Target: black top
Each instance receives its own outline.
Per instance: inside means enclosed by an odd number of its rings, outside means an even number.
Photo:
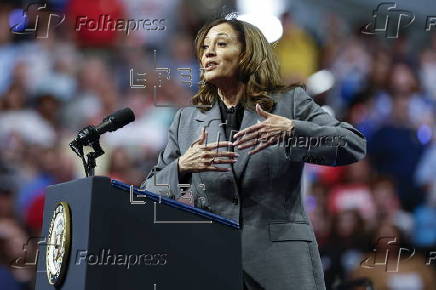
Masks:
[[[222,98],[218,97],[219,106],[220,106],[221,117],[222,123],[225,123],[224,128],[227,140],[234,142],[233,141],[233,137],[229,138],[230,134],[234,135],[240,128],[244,114],[244,109],[240,102],[235,106],[228,108],[227,107],[221,99]]]

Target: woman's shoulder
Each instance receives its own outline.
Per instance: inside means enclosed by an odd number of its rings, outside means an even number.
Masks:
[[[191,120],[198,119],[201,114],[201,112],[199,108],[195,106],[185,106],[178,109],[175,115],[182,120],[186,121],[187,120]]]
[[[292,86],[287,88],[280,91],[276,92],[271,95],[272,97],[278,104],[283,103],[287,104],[290,103],[297,103],[305,100],[306,99],[310,98],[306,91],[306,89],[304,85],[294,85]]]

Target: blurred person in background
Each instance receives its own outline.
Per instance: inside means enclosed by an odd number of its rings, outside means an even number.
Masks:
[[[19,182],[15,176],[15,173],[13,169],[4,165],[0,157],[0,281],[1,289],[10,290],[20,290],[31,289],[30,284],[33,274],[34,268],[28,269],[14,269],[10,267],[11,262],[15,259],[23,255],[21,246],[26,242],[27,236],[22,227],[15,221],[16,217],[14,209],[15,195]]]
[[[376,210],[375,214],[372,218],[372,230],[377,229],[377,225],[383,222],[388,222],[396,226],[404,233],[405,237],[410,238],[413,225],[413,220],[412,215],[401,208],[397,191],[397,187],[393,179],[386,176],[380,175],[374,177],[370,184],[372,197]]]
[[[391,107],[389,96],[387,92],[388,88],[389,74],[393,61],[388,49],[380,43],[374,40],[373,55],[370,70],[367,80],[355,97],[350,101],[347,112],[352,123],[364,133],[367,138],[371,138],[372,134],[384,123]]]
[[[335,185],[327,195],[327,204],[329,211],[333,216],[339,212],[349,209],[357,209],[361,217],[366,221],[365,225],[372,228],[374,220],[372,218],[375,214],[375,207],[370,190],[369,183],[370,175],[369,177],[370,169],[368,159],[364,159],[347,167],[343,182]],[[369,230],[369,228],[365,228],[365,230]]]
[[[73,98],[77,88],[76,89],[77,84],[76,75],[78,69],[76,63],[80,61],[80,58],[77,50],[71,42],[63,42],[58,44],[52,54],[53,61],[51,65],[51,71],[45,76],[41,76],[35,91],[34,95],[49,94],[55,96],[61,102],[67,102]]]
[[[418,93],[419,91],[417,80],[409,66],[404,63],[394,64],[392,74],[389,83],[389,94],[386,99],[390,109],[387,113],[386,118],[384,122],[368,141],[368,151],[370,159],[374,167],[379,173],[393,177],[398,185],[398,192],[402,208],[408,211],[412,211],[425,200],[424,192],[417,185],[414,178],[414,173],[425,147],[428,143],[428,140],[423,140],[419,134],[418,128],[431,112],[432,107],[430,109],[425,106],[424,101]]]
[[[348,106],[362,89],[369,72],[372,60],[361,38],[353,34],[351,37],[345,39],[342,45],[335,56],[330,68],[336,79],[337,84],[335,90],[334,89],[335,94],[330,96],[329,101],[335,109],[341,111]]]
[[[284,28],[284,34],[278,43],[275,49],[281,69],[281,74],[285,83],[303,82],[312,74],[317,70],[318,56],[319,58],[317,45],[309,33],[302,29],[294,22],[290,13],[285,13],[282,17],[282,21]]]
[[[349,273],[355,265],[361,261],[363,253],[367,250],[370,238],[369,233],[366,229],[367,226],[358,209],[344,209],[334,214],[331,224],[330,233],[327,241],[320,250],[321,255],[325,269],[325,276],[326,286],[329,290],[334,286],[347,279]]]
[[[415,177],[416,182],[425,193],[426,199],[424,204],[416,209],[414,213],[415,225],[413,235],[413,241],[417,247],[427,250],[432,250],[436,245],[436,130],[433,129],[434,134],[433,135],[432,142],[423,154],[418,164]]]
[[[432,34],[431,37],[430,45],[421,52],[419,62],[420,60],[420,69],[419,76],[423,87],[428,97],[432,99],[436,103],[436,85],[435,87],[436,79],[436,38],[435,34]]]
[[[89,56],[83,57],[82,55],[78,69],[78,76],[77,74],[78,84],[77,90],[75,93],[75,97],[71,99],[63,109],[63,118],[62,120],[64,125],[74,131],[86,126],[93,117],[99,114],[103,115],[103,109],[102,99],[106,99],[100,96],[106,93],[112,89],[114,84],[113,77],[106,62],[101,57]]]
[[[33,165],[34,169],[34,175],[29,181],[21,183],[17,198],[17,203],[18,211],[28,227],[29,231],[32,235],[39,235],[42,227],[42,223],[44,198],[46,187],[50,185],[68,181],[73,179],[73,164],[71,159],[66,156],[64,152],[60,147],[56,146],[44,148],[34,146],[26,153],[35,158]]]
[[[179,14],[183,8],[184,4],[182,0],[169,0],[165,1],[155,0],[144,1],[138,0],[121,0],[122,5],[125,7],[126,15],[128,19],[144,19],[143,23],[147,23],[150,25],[140,25],[141,28],[134,32],[133,36],[134,42],[143,45],[146,50],[151,51],[155,49],[166,56],[169,52],[167,43],[171,41],[173,35],[179,33],[173,29],[180,29],[183,18]]]
[[[116,147],[111,153],[110,161],[108,169],[108,176],[113,179],[119,180],[128,184],[139,184],[141,180],[140,180],[142,176],[139,171],[135,170],[134,168],[132,159],[126,149],[122,147]]]
[[[10,74],[15,64],[17,53],[15,45],[12,42],[12,33],[10,33],[10,29],[8,24],[11,11],[12,11],[13,5],[12,1],[3,1],[0,4],[0,61],[2,68],[0,75],[0,95],[4,94],[8,88],[10,83]]]
[[[200,68],[197,63],[194,55],[192,51],[192,38],[188,35],[180,34],[172,39],[171,52],[171,70],[179,75],[176,79],[176,81],[180,87],[185,87],[190,89],[192,93],[198,92],[198,84],[200,80]],[[183,83],[187,81],[186,77],[182,78],[181,74],[188,74],[188,70],[185,69],[190,69],[190,73],[192,77],[190,80],[191,84]],[[184,105],[189,105],[190,98],[183,100]]]
[[[0,275],[1,289],[10,290],[28,290],[32,289],[35,267],[24,266],[24,263],[34,261],[35,245],[26,243],[28,240],[28,236],[20,225],[13,218],[0,218]],[[25,257],[26,253],[22,250],[26,244],[28,245],[27,250],[28,257]],[[17,267],[11,267],[11,265],[15,265]]]
[[[59,122],[60,118],[60,109],[61,105],[59,99],[55,95],[48,93],[35,96],[33,100],[35,104],[34,106],[39,115],[52,127],[54,131],[61,131],[62,124]]]
[[[17,84],[12,84],[1,98],[0,101],[0,107],[2,111],[12,111],[21,110],[25,107],[26,103],[26,98],[25,91],[22,87]]]

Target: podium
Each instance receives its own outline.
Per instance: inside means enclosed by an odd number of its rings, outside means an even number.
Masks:
[[[45,237],[45,243],[40,244],[37,265],[36,290],[56,289],[69,290],[125,289],[130,290],[172,290],[177,289],[242,290],[241,232],[237,223],[214,214],[150,192],[141,190],[106,177],[88,177],[48,187],[45,200],[43,230],[41,235]],[[49,283],[48,268],[52,279]],[[53,274],[59,269],[61,273]]]

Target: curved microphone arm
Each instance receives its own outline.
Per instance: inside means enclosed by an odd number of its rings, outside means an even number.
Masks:
[[[89,126],[79,130],[77,137],[76,137],[69,145],[72,150],[81,158],[85,171],[86,177],[94,176],[95,172],[96,163],[95,159],[105,153],[101,147],[99,142],[100,136],[94,126]],[[83,146],[89,145],[93,148],[94,152],[90,152],[86,155],[87,159],[85,161]]]

